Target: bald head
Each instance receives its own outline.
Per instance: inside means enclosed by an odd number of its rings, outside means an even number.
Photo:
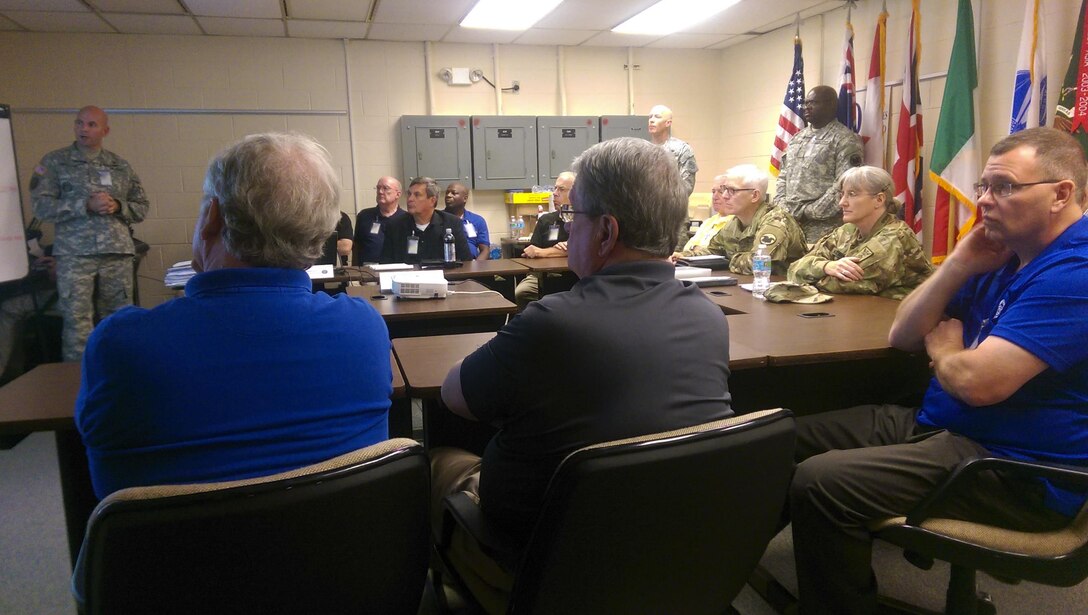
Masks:
[[[95,106],[86,106],[80,109],[74,122],[74,133],[77,146],[84,152],[94,153],[100,151],[102,147],[102,141],[109,132],[108,116],[102,109]]]
[[[553,190],[553,205],[557,210],[570,205],[570,192],[573,186],[576,176],[574,172],[566,171],[558,175]]]
[[[376,204],[381,212],[387,216],[397,209],[402,191],[401,183],[396,178],[389,176],[383,176],[378,181],[375,187],[376,193]]]
[[[671,127],[673,120],[673,112],[669,107],[662,105],[655,105],[650,112],[648,120],[648,131],[652,141],[657,144],[664,143],[671,135]]]

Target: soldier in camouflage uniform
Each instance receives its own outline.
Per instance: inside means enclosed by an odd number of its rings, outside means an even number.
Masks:
[[[48,153],[35,169],[30,184],[34,215],[55,225],[55,239],[53,253],[56,258],[59,307],[64,317],[63,336],[63,356],[66,361],[79,361],[97,315],[100,320],[131,303],[135,252],[129,225],[143,220],[149,210],[149,202],[138,177],[127,162],[115,154],[102,148],[102,141],[109,132],[108,118],[104,111],[90,105],[80,110],[74,123],[75,141],[71,146]]]
[[[781,171],[777,179],[773,203],[787,209],[801,226],[809,243],[813,243],[842,224],[838,201],[836,181],[848,168],[860,166],[862,159],[862,144],[859,136],[836,120],[837,96],[835,90],[828,86],[818,86],[811,90],[805,100],[804,111],[808,125],[791,139],[782,160]]]
[[[663,105],[656,105],[651,109],[648,121],[648,132],[653,143],[662,146],[676,158],[682,181],[689,196],[693,191],[698,168],[693,151],[689,144],[671,135],[671,128],[673,120],[673,113],[670,108]]]
[[[840,202],[846,223],[821,239],[811,252],[790,266],[787,276],[791,282],[813,284],[822,290],[832,293],[857,294],[873,294],[897,300],[902,299],[925,280],[934,270],[912,230],[894,215],[900,205],[893,195],[893,180],[885,170],[876,167],[866,166],[847,170],[841,179],[842,195]]]
[[[753,165],[740,165],[727,170],[725,182],[713,188],[714,193],[722,193],[725,199],[724,213],[735,214],[727,225],[711,239],[708,248],[698,251],[704,254],[719,254],[729,259],[731,272],[752,274],[752,256],[759,244],[765,245],[771,258],[773,275],[784,275],[790,263],[802,256],[807,248],[802,230],[790,214],[780,207],[770,205],[765,197],[770,178],[767,173]]]

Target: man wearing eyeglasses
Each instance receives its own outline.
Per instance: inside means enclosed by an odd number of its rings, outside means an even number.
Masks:
[[[693,236],[684,244],[683,249],[678,251],[673,254],[672,260],[685,256],[709,254],[707,248],[711,240],[730,220],[726,207],[726,191],[720,188],[726,181],[726,174],[716,175],[713,180],[711,208],[714,213],[700,224]]]
[[[836,120],[838,97],[836,89],[821,85],[812,89],[806,97],[803,111],[808,125],[791,139],[782,160],[781,172],[778,176],[773,203],[786,209],[800,225],[808,243],[814,243],[843,223],[835,182],[847,168],[860,166],[862,162],[862,144],[859,136]]]
[[[766,193],[770,178],[768,174],[751,164],[736,166],[727,171],[724,181],[713,189],[724,198],[724,212],[735,215],[723,229],[712,238],[707,248],[694,253],[717,254],[729,259],[729,269],[735,273],[752,274],[752,255],[762,244],[770,255],[773,275],[785,275],[788,265],[806,253],[805,236],[799,225],[785,209],[772,205],[767,201]]]
[[[568,171],[560,174],[557,178],[552,192],[555,211],[544,214],[539,217],[530,240],[530,245],[525,248],[522,257],[527,258],[550,258],[567,256],[567,246],[568,232],[559,212],[570,207],[569,195],[576,177],[574,173]],[[519,311],[531,302],[539,299],[539,290],[542,274],[529,274],[515,288],[515,298]]]
[[[907,351],[928,353],[934,374],[920,409],[891,406],[865,406],[798,419],[798,465],[791,489],[790,506],[802,613],[875,613],[877,590],[871,567],[870,521],[907,514],[963,461],[978,457],[995,457],[1088,466],[1088,344],[1088,222],[1081,214],[1088,171],[1079,143],[1068,134],[1049,128],[1035,128],[1009,135],[993,147],[976,190],[979,220],[934,274],[902,302],[888,336],[893,346]],[[985,472],[955,492],[933,511],[940,517],[969,520],[1016,530],[1043,531],[1064,527],[1085,503],[1084,494],[1048,481]]]
[[[379,179],[375,187],[375,206],[361,211],[357,214],[353,247],[353,262],[357,265],[379,262],[382,252],[386,228],[391,223],[407,215],[407,212],[399,208],[399,199],[401,195],[401,184],[396,178],[385,176]]]
[[[695,285],[676,280],[669,258],[676,245],[675,230],[686,214],[687,198],[675,162],[668,153],[642,139],[622,138],[605,141],[588,149],[574,162],[575,180],[567,226],[570,268],[581,278],[570,291],[550,294],[533,303],[498,332],[497,336],[451,369],[442,387],[442,398],[451,411],[466,418],[499,426],[482,459],[459,449],[439,448],[432,451],[433,510],[440,516],[442,497],[457,490],[477,493],[484,517],[516,540],[528,538],[553,472],[567,454],[584,445],[704,423],[732,415],[728,385],[728,327],[720,312]],[[509,581],[482,552],[454,536],[450,559],[464,563],[457,572],[495,588],[497,592],[509,591]],[[492,604],[487,611],[505,610]]]

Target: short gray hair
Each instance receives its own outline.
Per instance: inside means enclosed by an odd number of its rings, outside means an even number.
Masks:
[[[894,213],[898,211],[901,204],[895,197],[893,180],[890,174],[884,169],[873,166],[860,166],[847,169],[838,180],[838,185],[840,192],[844,191],[847,184],[856,186],[867,192],[875,195],[881,193],[885,195],[885,208],[887,212]]]
[[[619,221],[619,238],[627,247],[647,252],[658,257],[669,256],[675,249],[680,229],[687,217],[687,191],[680,177],[675,157],[663,148],[643,139],[624,137],[604,141],[583,152],[574,162],[573,171],[578,175],[572,190],[588,215],[612,215]]]
[[[439,191],[437,183],[433,178],[427,177],[418,177],[410,181],[409,188],[416,185],[425,185],[426,196],[429,198],[437,198],[439,194]]]
[[[770,177],[768,172],[755,165],[749,164],[741,164],[728,169],[724,175],[730,178],[736,178],[740,180],[744,187],[753,187],[759,190],[762,196],[766,197],[769,185]]]
[[[253,266],[260,267],[307,268],[321,256],[324,244],[340,219],[338,177],[330,162],[329,152],[312,138],[301,134],[266,133],[246,136],[217,155],[209,164],[204,183],[205,204],[212,196],[218,200],[225,224],[222,236],[226,248],[231,255]]]

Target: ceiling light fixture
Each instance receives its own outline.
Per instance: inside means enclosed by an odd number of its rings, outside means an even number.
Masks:
[[[665,35],[689,28],[710,18],[740,1],[738,0],[662,0],[612,29],[613,32],[625,34]]]
[[[461,27],[503,30],[526,30],[554,9],[563,0],[479,0],[469,13],[460,23]]]

